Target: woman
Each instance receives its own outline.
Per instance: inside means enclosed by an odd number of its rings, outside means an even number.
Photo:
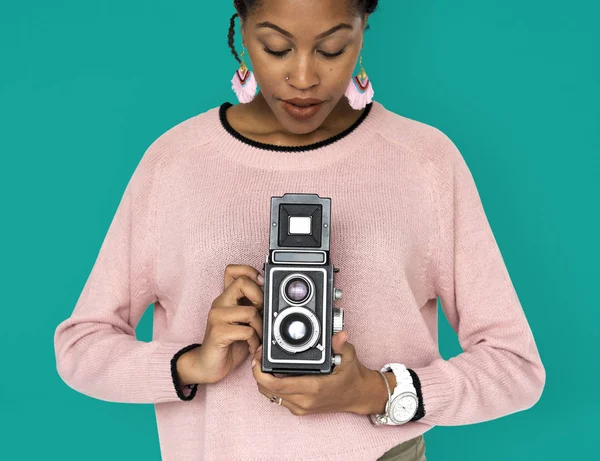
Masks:
[[[361,52],[368,18],[378,1],[360,0],[235,0],[234,5],[241,22],[243,53],[252,63],[252,74],[233,48],[234,14],[228,40],[240,64],[232,83],[240,104],[225,103],[191,118],[166,131],[147,149],[128,185],[73,314],[56,328],[55,342],[58,373],[68,385],[82,393],[105,401],[155,404],[163,460],[426,460],[423,433],[437,425],[462,425],[486,421],[529,408],[540,398],[546,375],[530,328],[487,220],[471,173],[453,142],[438,129],[393,113],[373,99],[373,88],[364,71]],[[290,192],[309,193],[332,199],[330,258],[340,269],[335,282],[345,293],[335,304],[345,312],[345,328],[333,337],[332,350],[343,358],[329,375],[285,376],[262,372],[263,274],[259,273],[269,252],[270,198]],[[448,360],[441,359],[437,345],[437,297],[465,352]],[[154,338],[149,344],[135,340],[135,327],[149,304],[154,303]],[[358,61],[362,73],[352,75]]]

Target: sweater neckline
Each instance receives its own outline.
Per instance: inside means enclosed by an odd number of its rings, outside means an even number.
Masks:
[[[261,169],[284,170],[309,169],[335,162],[355,151],[367,142],[376,131],[381,122],[385,110],[381,104],[375,101],[368,104],[359,118],[350,126],[340,133],[315,143],[300,146],[278,145],[259,142],[246,137],[234,129],[227,120],[225,111],[234,104],[226,101],[212,111],[210,130],[215,134],[215,147],[224,155],[238,162]]]
[[[343,131],[335,135],[315,143],[304,145],[278,145],[260,142],[249,138],[236,131],[231,125],[227,119],[226,114],[227,109],[234,105],[229,102],[224,102],[219,109],[219,118],[222,125],[227,132],[239,140],[254,147],[266,150],[285,152],[301,152],[324,147],[346,136],[359,126],[369,114],[373,106],[372,102],[367,105],[359,118],[350,126]]]

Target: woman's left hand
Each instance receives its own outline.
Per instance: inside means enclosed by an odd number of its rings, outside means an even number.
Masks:
[[[274,396],[283,398],[281,406],[285,406],[295,415],[304,415],[317,413],[340,412],[347,412],[360,413],[360,409],[365,398],[369,398],[366,382],[367,375],[373,371],[362,365],[357,358],[354,346],[346,341],[348,332],[342,331],[332,336],[332,346],[334,353],[343,355],[341,365],[335,366],[332,372],[326,375],[318,375],[286,376],[279,378],[270,373],[265,373],[261,371],[262,347],[255,352],[252,368],[254,377],[257,383],[259,391],[267,398]]]

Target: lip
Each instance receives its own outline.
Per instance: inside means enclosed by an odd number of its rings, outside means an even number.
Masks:
[[[321,108],[324,101],[315,99],[302,99],[294,98],[296,99],[285,100],[281,100],[283,108],[288,114],[296,119],[301,120],[307,120],[311,118],[318,113]],[[301,107],[294,104],[312,104],[306,107]]]
[[[314,98],[291,98],[293,99],[282,100],[289,103],[300,107],[310,105],[322,103],[324,101]]]

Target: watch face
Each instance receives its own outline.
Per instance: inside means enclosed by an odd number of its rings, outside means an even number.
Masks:
[[[408,392],[399,395],[398,397],[394,399],[389,413],[392,420],[397,423],[403,423],[411,420],[417,411],[418,401],[414,394]]]

